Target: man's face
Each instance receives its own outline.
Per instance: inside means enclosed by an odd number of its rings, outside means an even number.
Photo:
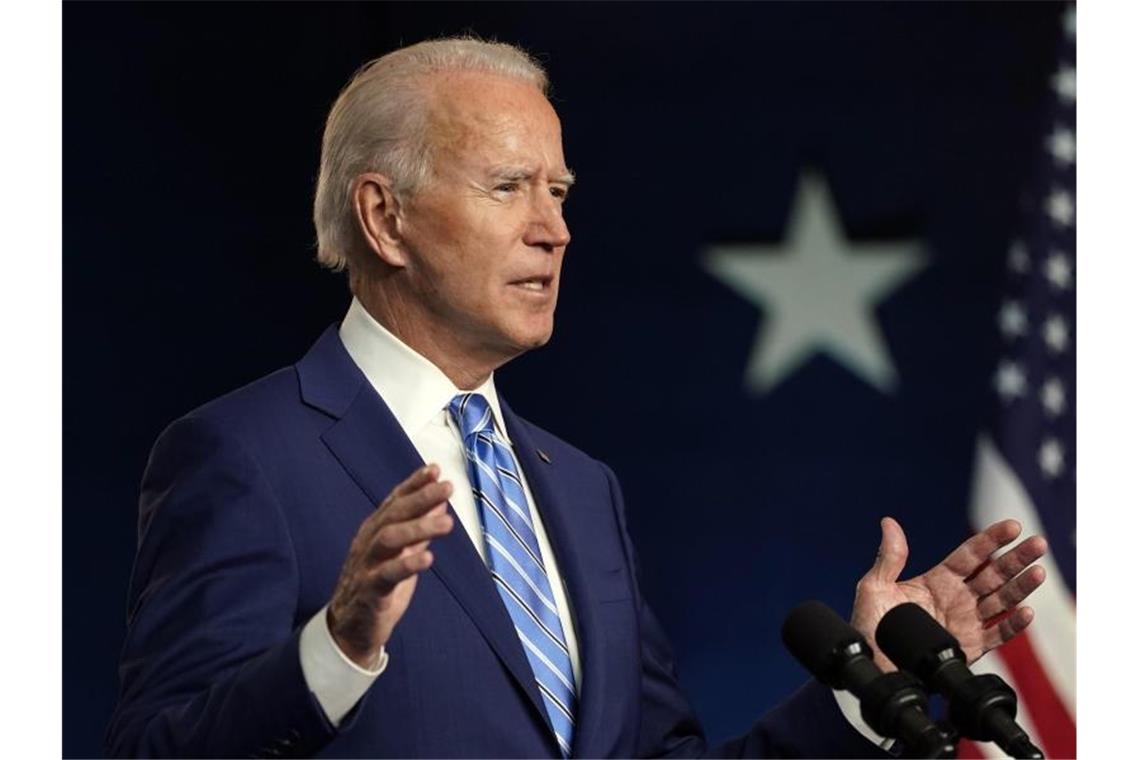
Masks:
[[[570,236],[561,211],[572,178],[563,159],[558,116],[540,91],[532,85],[487,74],[466,72],[442,75],[435,88],[430,111],[433,176],[404,206],[401,230],[406,245],[408,282],[425,328],[467,356],[500,363],[524,351],[545,344],[551,336],[562,261]]]

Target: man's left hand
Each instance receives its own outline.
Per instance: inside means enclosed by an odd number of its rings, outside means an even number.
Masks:
[[[992,557],[996,551],[1014,541],[1022,530],[1016,520],[1005,520],[992,525],[968,539],[931,570],[910,580],[898,581],[908,555],[906,537],[895,519],[887,517],[881,521],[882,537],[879,553],[873,566],[857,585],[851,623],[874,647],[874,634],[880,620],[893,607],[906,602],[916,603],[926,610],[956,638],[970,663],[1024,630],[1033,619],[1033,609],[1018,605],[1045,580],[1045,569],[1033,563],[1046,553],[1046,540],[1039,536],[1030,537],[999,557]],[[887,670],[897,669],[875,648],[875,663]]]

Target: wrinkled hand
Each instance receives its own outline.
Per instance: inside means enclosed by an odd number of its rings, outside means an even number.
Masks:
[[[437,465],[426,465],[397,486],[361,525],[353,540],[329,605],[327,621],[334,640],[344,653],[362,667],[371,668],[411,601],[419,573],[429,568],[434,558],[427,547],[430,540],[446,534],[452,529],[454,520],[447,512],[447,500],[453,491],[450,482],[437,482],[439,471]]]
[[[1039,536],[1030,537],[1000,557],[992,560],[994,552],[1016,540],[1022,528],[1015,520],[1005,520],[992,525],[968,539],[931,570],[910,580],[898,581],[908,555],[907,539],[898,523],[889,517],[881,521],[882,539],[875,563],[857,585],[851,623],[874,646],[874,632],[884,614],[900,603],[913,602],[925,609],[956,638],[970,663],[1024,630],[1033,619],[1033,608],[1018,605],[1045,580],[1045,569],[1033,563],[1046,553],[1046,540]],[[887,670],[897,669],[875,648],[875,663]]]

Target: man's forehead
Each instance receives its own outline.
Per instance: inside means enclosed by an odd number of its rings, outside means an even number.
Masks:
[[[502,73],[478,70],[452,69],[443,69],[423,75],[422,81],[426,89],[437,95],[454,98],[456,94],[473,95],[484,95],[493,94],[499,97],[508,97],[513,93],[533,94],[545,100],[545,93],[537,84],[520,77]]]
[[[491,128],[509,125],[519,120],[548,121],[558,125],[558,116],[541,90],[535,85],[517,78],[477,71],[439,72],[430,76],[426,86],[429,113],[444,126],[473,126]]]
[[[556,113],[539,88],[522,80],[475,72],[457,72],[434,81],[429,95],[428,128],[435,147],[465,158],[504,167],[534,165],[537,158],[546,163],[554,162],[560,166],[550,167],[564,173],[561,145],[560,124]],[[541,157],[524,157],[537,151],[543,153]]]

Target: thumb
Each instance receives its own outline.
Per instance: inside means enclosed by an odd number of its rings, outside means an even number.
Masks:
[[[900,575],[905,565],[908,554],[908,548],[904,532],[898,522],[890,517],[884,517],[880,524],[882,536],[875,562],[866,575],[870,579],[882,583],[894,583]]]

